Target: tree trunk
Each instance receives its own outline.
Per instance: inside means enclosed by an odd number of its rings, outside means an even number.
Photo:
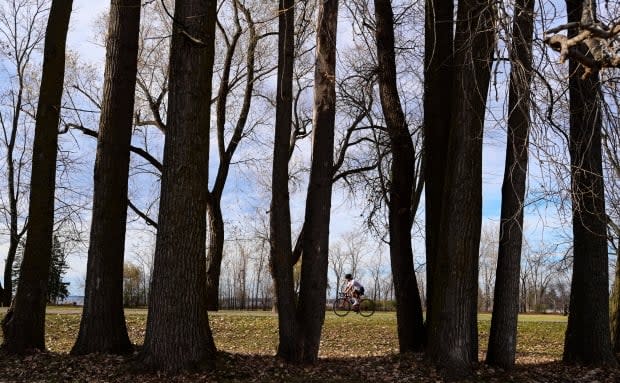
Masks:
[[[478,356],[477,313],[479,247],[481,224],[482,194],[482,135],[493,50],[495,40],[492,3],[488,0],[459,0],[454,49],[454,73],[452,91],[454,98],[451,111],[451,119],[445,185],[443,195],[439,252],[433,270],[433,290],[431,298],[432,321],[429,328],[429,355],[443,374],[449,377],[457,377],[470,374]]]
[[[581,79],[585,69],[574,59],[569,59],[570,130],[569,141],[569,149],[571,160],[571,195],[573,218],[573,274],[571,286],[570,309],[566,333],[563,360],[568,363],[575,363],[591,365],[618,365],[611,347],[609,316],[608,265],[605,201],[602,171],[600,84],[597,72],[585,79]],[[567,0],[568,22],[581,21],[585,23],[594,21],[596,13],[595,4],[590,0]],[[569,36],[575,35],[575,29],[569,31]]]
[[[412,200],[415,181],[415,151],[405,116],[402,109],[398,93],[394,45],[394,24],[391,0],[375,0],[377,58],[378,56],[380,98],[390,140],[392,157],[388,208],[389,212],[390,253],[397,303],[397,326],[400,352],[423,351],[425,343],[425,331],[421,303],[413,261],[413,253],[411,243],[411,234]]]
[[[133,349],[126,328],[123,306],[123,267],[127,210],[127,198],[130,153],[129,149],[132,131],[134,98],[136,81],[141,0],[112,0],[110,11],[103,98],[94,175],[93,207],[84,304],[78,337],[71,354],[106,353],[128,353]]]
[[[158,227],[145,342],[139,359],[149,368],[173,372],[183,369],[213,368],[215,360],[215,346],[209,325],[206,304],[206,269],[205,258],[207,190],[204,186],[204,180],[208,179],[208,165],[211,85],[213,66],[216,13],[216,1],[192,0],[176,0],[170,60],[169,100]]]
[[[225,233],[221,209],[221,199],[233,156],[242,138],[249,113],[252,100],[255,77],[255,53],[259,39],[257,35],[255,26],[249,11],[246,7],[235,0],[234,3],[237,20],[237,28],[227,51],[217,101],[217,133],[219,157],[220,161],[213,188],[209,195],[208,211],[210,226],[209,247],[207,257],[207,306],[209,310],[218,310],[219,282]],[[224,142],[224,133],[226,122],[227,98],[231,90],[229,82],[230,72],[238,40],[242,33],[237,7],[244,15],[249,29],[249,42],[246,55],[246,83],[242,105],[233,134],[227,147]]]
[[[424,134],[425,214],[426,273],[427,277],[426,300],[427,304],[426,319],[427,331],[432,321],[431,299],[434,283],[434,267],[438,254],[438,249],[440,242],[440,230],[442,203],[442,195],[444,188],[449,133],[450,129],[450,113],[453,95],[445,90],[452,88],[453,32],[454,5],[452,1],[426,0],[425,23],[424,96]],[[427,339],[430,343],[433,339]]]
[[[613,294],[611,300],[611,329],[613,350],[616,354],[620,352],[620,262],[616,261],[615,274],[613,288]],[[616,230],[615,234],[618,241],[616,248],[616,260],[620,259],[620,231]]]
[[[209,221],[208,231],[207,274],[207,288],[206,292],[207,306],[207,310],[219,310],[219,283],[224,243],[224,223],[220,203],[212,198],[208,204],[207,217]]]
[[[532,75],[532,46],[534,19],[534,0],[519,0],[515,5],[511,55],[511,68],[509,90],[509,111],[505,171],[502,189],[502,204],[500,233],[492,319],[486,360],[488,364],[495,365],[507,370],[514,366],[515,361],[517,334],[517,323],[519,307],[519,282],[522,242],[523,210],[526,187],[530,117],[530,86]]]
[[[36,117],[29,209],[29,224],[24,256],[20,271],[20,281],[14,302],[2,322],[3,342],[2,348],[9,353],[24,353],[34,349],[45,350],[44,328],[45,322],[46,292],[52,248],[52,237],[54,217],[54,200],[59,116],[64,79],[66,38],[73,0],[52,0],[46,33],[41,86]]]
[[[16,115],[13,120],[10,142],[7,148],[8,193],[9,195],[9,215],[10,219],[9,228],[9,247],[5,261],[4,278],[4,289],[0,289],[2,293],[2,306],[9,307],[12,301],[13,287],[13,267],[18,247],[21,239],[26,229],[19,231],[18,226],[18,213],[17,198],[18,192],[15,180],[15,165],[13,155],[18,126],[23,88],[22,80],[20,86],[17,97],[17,103],[14,112]]]
[[[17,237],[17,217],[15,217],[15,221],[13,221],[13,213],[11,210],[11,222],[9,246],[5,263],[4,278],[4,288],[1,290],[2,294],[2,306],[9,307],[12,301],[13,281],[13,266],[19,243],[21,236]]]
[[[272,176],[272,199],[270,209],[270,267],[273,278],[278,316],[279,339],[277,356],[289,362],[298,362],[301,357],[301,350],[296,338],[297,326],[295,315],[296,299],[294,289],[291,230],[288,166],[289,157],[293,100],[294,32],[294,0],[280,0],[278,13],[279,17],[278,52],[277,92],[274,150]]]
[[[320,3],[318,13],[314,86],[314,112],[312,138],[312,158],[304,224],[303,249],[299,303],[297,316],[300,320],[298,336],[303,340],[303,361],[309,363],[317,362],[321,332],[325,315],[328,262],[329,236],[333,168],[334,135],[336,104],[335,78],[338,0]]]

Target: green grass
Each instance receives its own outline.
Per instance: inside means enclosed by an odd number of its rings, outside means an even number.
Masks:
[[[355,356],[365,357],[395,354],[398,350],[395,313],[378,312],[368,319],[352,313],[344,317],[338,317],[328,310],[326,316],[321,341],[320,356],[343,358]],[[274,355],[276,350],[278,335],[276,314],[263,311],[246,312],[242,311],[209,312],[210,323],[216,345],[219,350],[232,353],[264,355]],[[518,326],[518,342],[517,357],[522,362],[536,362],[557,360],[561,358],[566,321],[566,317],[555,315],[520,315]],[[48,309],[46,328],[46,344],[50,351],[64,353],[70,351],[78,332],[80,314],[75,313],[75,308],[57,308]],[[146,309],[131,309],[126,311],[127,326],[132,342],[142,344],[145,332]],[[482,313],[479,317],[480,358],[483,358],[486,351],[491,318],[490,314]]]
[[[567,317],[558,315],[539,315],[527,314],[518,316],[517,360],[527,363],[557,360],[561,359],[562,354],[564,337],[567,321]],[[480,358],[484,358],[484,354],[486,353],[491,321],[491,314],[479,314],[479,324]]]
[[[431,362],[421,354],[398,354],[395,313],[378,312],[369,319],[352,313],[345,317],[337,317],[330,311],[326,313],[320,348],[320,362],[314,365],[290,365],[274,357],[278,341],[277,316],[270,312],[248,312],[232,311],[210,312],[209,319],[218,352],[216,371],[183,372],[170,377],[156,372],[133,373],[134,355],[125,357],[100,354],[81,356],[68,355],[78,333],[80,316],[79,308],[49,308],[46,323],[47,346],[52,353],[40,353],[26,357],[6,355],[0,367],[0,381],[58,382],[62,381],[89,382],[142,382],[146,383],[175,382],[183,383],[200,381],[237,382],[338,382],[347,383],[373,381],[432,383],[443,382]],[[566,366],[560,362],[566,325],[566,317],[547,315],[524,315],[519,317],[518,330],[517,369],[507,372],[480,364],[469,382],[576,382],[578,377],[587,377],[586,381],[620,381],[620,369],[601,369],[591,370],[578,366]],[[147,312],[143,309],[126,310],[127,327],[133,344],[141,345],[144,338]],[[484,361],[491,318],[489,314],[479,314],[480,361]]]

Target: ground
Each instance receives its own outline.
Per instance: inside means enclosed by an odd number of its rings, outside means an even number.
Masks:
[[[132,371],[132,356],[122,357],[103,355],[76,357],[68,355],[79,328],[79,308],[50,308],[48,312],[46,340],[49,351],[20,358],[0,354],[0,382],[268,382],[444,382],[422,354],[398,355],[395,329],[396,321],[394,313],[377,313],[369,319],[352,313],[342,319],[328,312],[321,342],[320,361],[316,366],[290,366],[273,357],[277,343],[277,318],[271,312],[224,312],[210,313],[210,322],[219,352],[216,371],[212,373],[187,373],[170,376],[159,374],[138,374]],[[560,363],[566,321],[566,317],[549,315],[528,315],[520,317],[517,368],[509,373],[481,364],[469,382],[620,382],[620,369],[591,369],[579,367],[567,367]],[[146,310],[127,310],[127,324],[132,341],[138,346],[143,342],[146,314]],[[484,359],[490,321],[490,315],[481,314],[479,318],[480,348],[480,360]]]

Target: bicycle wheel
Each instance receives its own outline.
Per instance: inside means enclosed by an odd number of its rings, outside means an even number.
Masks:
[[[375,310],[375,303],[373,300],[369,299],[361,299],[359,306],[359,314],[364,317],[368,317],[374,314]]]
[[[351,304],[348,299],[339,298],[334,301],[333,306],[333,310],[336,315],[342,317],[347,315],[351,309]]]

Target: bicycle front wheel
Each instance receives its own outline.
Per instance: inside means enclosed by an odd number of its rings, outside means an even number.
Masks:
[[[374,314],[375,310],[375,303],[373,300],[369,299],[362,299],[359,304],[359,314],[364,317],[368,317]]]
[[[347,315],[351,309],[351,304],[348,299],[345,299],[339,298],[334,301],[333,306],[333,310],[336,315],[342,317]]]

